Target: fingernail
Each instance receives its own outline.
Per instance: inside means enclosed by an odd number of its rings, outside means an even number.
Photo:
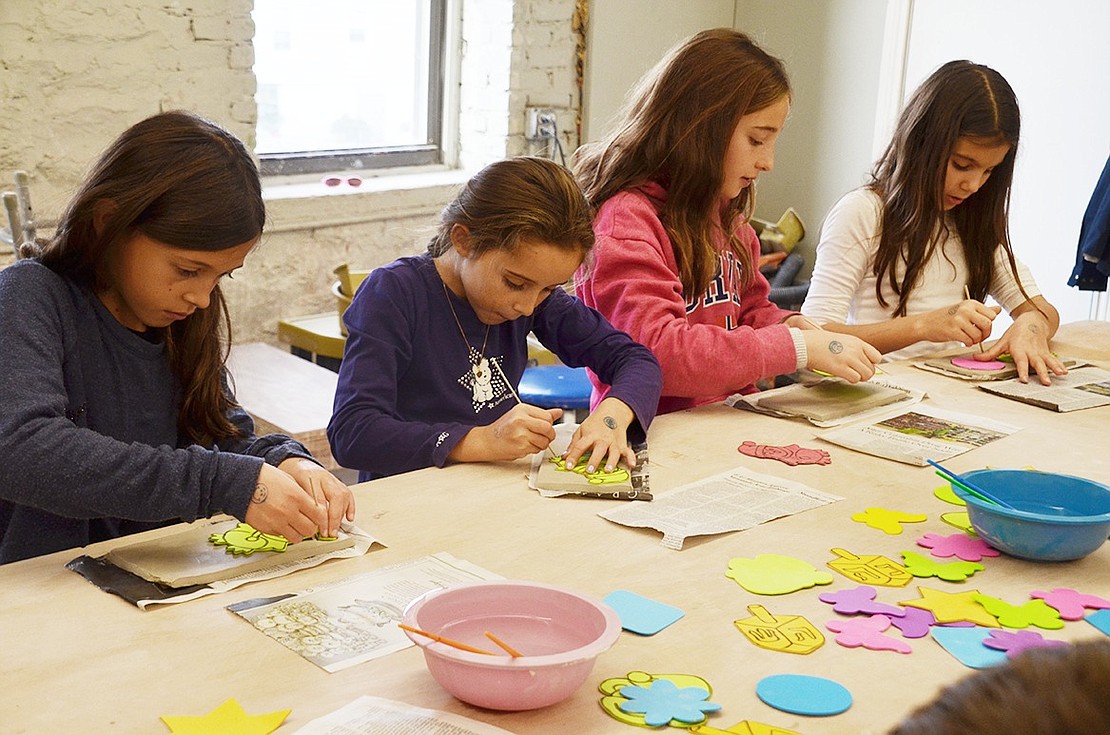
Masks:
[[[605,469],[606,469],[606,472],[613,472],[614,470],[614,466],[612,465],[607,465]]]
[[[588,465],[587,467],[587,471],[591,473],[595,472],[596,468],[592,465]]]

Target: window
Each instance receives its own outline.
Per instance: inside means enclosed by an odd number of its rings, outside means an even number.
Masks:
[[[253,13],[258,115],[256,148],[263,174],[289,174],[441,163],[442,159],[446,0],[320,0],[291,3],[284,0],[255,0]]]

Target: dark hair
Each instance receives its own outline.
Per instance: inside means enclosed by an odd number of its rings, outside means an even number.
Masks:
[[[592,205],[596,207],[619,192],[654,180],[668,189],[660,216],[673,245],[680,278],[687,299],[703,292],[714,277],[720,260],[712,245],[727,149],[740,118],[768,107],[791,93],[783,63],[762,50],[748,36],[735,30],[722,28],[703,31],[678,44],[640,80],[622,111],[616,128],[605,140],[581,147],[576,155],[575,173]],[[754,208],[754,190],[750,185],[729,203],[719,222],[741,264],[745,288],[755,273],[749,249],[737,245],[734,233],[737,217],[749,218]]]
[[[884,281],[899,298],[894,316],[905,316],[908,297],[917,284],[921,270],[939,241],[948,234],[943,201],[948,162],[960,138],[969,138],[986,145],[1010,144],[1010,149],[981,188],[948,214],[960,238],[969,271],[970,297],[983,301],[990,288],[996,247],[1004,248],[1021,293],[1029,298],[1020,282],[1008,234],[1008,205],[1020,133],[1020,113],[1015,93],[1000,73],[988,67],[961,60],[945,63],[918,87],[902,112],[889,145],[873,169],[869,186],[882,198],[881,231],[874,267],[878,303],[888,306],[882,292]],[[900,278],[895,270],[903,262],[906,270]]]
[[[52,239],[30,251],[51,269],[100,292],[107,289],[106,256],[128,238],[138,233],[169,246],[198,251],[220,251],[258,239],[264,226],[265,210],[258,171],[248,150],[234,135],[217,125],[188,112],[176,111],[154,115],[125,130],[103,153],[64,212]],[[209,306],[163,329],[170,367],[182,386],[182,402],[178,417],[179,432],[202,445],[240,434],[226,417],[233,403],[223,385],[227,345],[221,338],[221,328],[230,342],[230,318],[218,284],[211,294]],[[94,226],[94,213],[102,213],[99,227]]]
[[[890,731],[889,735],[1011,735],[1015,733],[1036,733],[1040,735],[1105,735],[1110,729],[1110,640],[1098,639],[1055,648],[1030,649],[1003,664],[971,674],[940,692],[933,701],[918,708]]]
[[[470,242],[474,256],[493,249],[514,249],[521,240],[536,240],[567,249],[580,249],[584,254],[592,248],[594,241],[592,222],[593,211],[568,170],[549,159],[522,156],[496,162],[487,166],[470,178],[461,191],[442,211],[438,228],[428,246],[428,252],[434,256],[442,255],[451,248],[450,232],[455,225],[465,226],[470,234]]]

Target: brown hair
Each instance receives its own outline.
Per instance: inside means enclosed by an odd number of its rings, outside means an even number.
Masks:
[[[961,60],[945,63],[918,87],[902,112],[889,145],[873,169],[869,186],[882,198],[881,231],[875,262],[876,294],[880,306],[888,306],[881,289],[885,283],[899,299],[893,316],[905,316],[908,297],[916,286],[921,270],[947,231],[943,199],[949,160],[960,138],[971,138],[986,145],[1009,144],[1010,148],[1002,162],[994,168],[983,187],[948,214],[961,240],[969,274],[970,297],[983,301],[989,291],[996,247],[1004,248],[1021,293],[1029,298],[1020,282],[1008,232],[1008,205],[1020,133],[1020,113],[1015,93],[1000,73],[988,67]],[[900,279],[895,267],[901,262],[906,268]]]
[[[722,28],[703,31],[678,44],[637,83],[613,133],[600,142],[583,146],[576,155],[575,174],[593,206],[597,207],[620,191],[654,181],[668,189],[660,216],[673,245],[680,278],[687,299],[702,293],[716,274],[719,260],[712,244],[723,174],[723,163],[733,133],[741,117],[766,108],[791,93],[783,62],[767,54],[742,32]],[[734,233],[737,219],[750,217],[754,207],[754,190],[747,186],[720,214],[720,224],[741,264],[744,288],[755,274],[749,249],[738,245]]]
[[[571,175],[563,166],[544,158],[522,156],[496,162],[487,166],[470,178],[459,194],[442,211],[438,227],[428,246],[428,252],[435,257],[441,255],[451,248],[450,232],[456,224],[468,228],[473,255],[496,249],[513,250],[521,240],[536,240],[566,249],[580,249],[584,255],[593,247],[592,209]]]
[[[154,115],[125,130],[103,153],[64,212],[52,240],[30,251],[51,269],[100,292],[107,288],[106,255],[137,232],[167,245],[189,250],[220,251],[258,239],[263,231],[265,211],[258,171],[245,145],[225,129],[188,112],[175,111]],[[240,434],[226,416],[234,402],[224,387],[227,344],[221,338],[221,329],[230,343],[230,319],[219,285],[213,289],[209,306],[163,329],[170,366],[183,389],[178,418],[178,431],[200,445]],[[94,210],[100,202],[110,202],[100,228],[94,227]]]
[[[1004,664],[971,674],[940,692],[933,701],[916,709],[891,731],[888,735],[1012,735],[1016,733],[1036,733],[1040,735],[1105,735],[1110,729],[1110,641],[1098,639],[1057,648],[1030,649]]]

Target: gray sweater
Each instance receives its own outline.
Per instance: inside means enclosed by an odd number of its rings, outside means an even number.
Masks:
[[[304,446],[281,434],[255,438],[253,423],[244,410],[235,408],[228,418],[247,435],[209,448],[190,444],[176,429],[181,389],[169,366],[163,342],[153,342],[119,324],[92,292],[31,259],[0,269],[0,563],[76,547],[178,521],[190,521],[222,512],[243,519],[263,461],[276,465],[290,456],[310,456]]]

